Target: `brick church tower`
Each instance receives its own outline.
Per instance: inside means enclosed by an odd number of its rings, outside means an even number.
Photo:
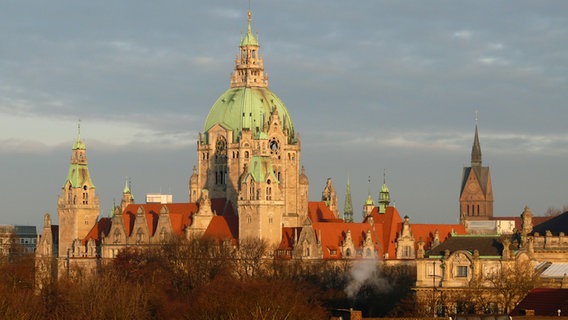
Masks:
[[[477,118],[476,116],[475,132],[471,155],[471,166],[463,168],[463,173],[460,194],[460,222],[463,223],[467,220],[489,220],[493,215],[493,197],[490,171],[489,167],[482,166],[482,156],[478,133]]]

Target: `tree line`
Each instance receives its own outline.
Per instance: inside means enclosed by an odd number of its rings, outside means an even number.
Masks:
[[[95,276],[83,276],[86,272],[76,271],[74,277],[62,277],[58,280],[45,284],[40,292],[34,292],[34,256],[23,256],[12,262],[0,264],[0,315],[12,319],[252,319],[329,319],[332,310],[350,308],[362,310],[366,317],[387,316],[401,300],[411,292],[415,277],[411,266],[381,267],[381,263],[374,263],[374,268],[358,286],[355,295],[347,296],[346,289],[357,277],[353,272],[354,260],[303,262],[271,258],[271,248],[260,240],[242,239],[237,249],[232,243],[220,243],[211,239],[197,238],[189,240],[174,238],[159,246],[140,249],[129,248],[120,252],[117,257],[103,264]]]

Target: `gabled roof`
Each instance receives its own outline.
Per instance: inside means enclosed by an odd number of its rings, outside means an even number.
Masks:
[[[316,222],[311,225],[315,231],[317,236],[321,236],[320,242],[321,240],[323,251],[323,255],[325,259],[336,258],[341,258],[341,249],[348,230],[351,231],[351,235],[355,249],[361,249],[365,241],[367,231],[371,230],[371,235],[375,249],[380,256],[383,251],[381,244],[377,236],[377,232],[374,231],[370,224],[364,223],[331,222]],[[336,250],[336,255],[331,256],[331,251]]]
[[[560,314],[564,316],[568,314],[568,289],[537,288],[530,291],[526,297],[517,305],[509,315],[512,316],[520,316],[525,315],[526,311],[524,310],[533,310],[535,316],[558,316],[558,310],[560,310]]]
[[[490,171],[489,167],[476,166],[472,167],[464,167],[463,174],[463,178],[460,193],[462,195],[467,182],[471,174],[475,174],[476,176],[483,194],[487,196],[488,183],[490,180]]]
[[[250,175],[252,178],[255,182],[265,182],[270,179],[275,182],[278,182],[277,177],[275,176],[271,158],[268,156],[252,156],[250,163],[248,167],[248,172],[245,177],[245,181]]]
[[[154,236],[158,222],[161,209],[165,206],[168,210],[173,233],[180,236],[184,234],[185,227],[190,224],[192,215],[199,210],[196,203],[173,203],[167,204],[151,203],[149,204],[130,204],[125,208],[127,209],[122,213],[125,230],[128,237],[134,232],[134,227],[137,214],[139,208],[143,208],[150,236]]]
[[[308,202],[308,216],[312,223],[313,228],[322,243],[324,254],[324,258],[330,259],[337,258],[341,258],[341,250],[347,231],[350,230],[353,242],[356,249],[361,249],[368,231],[371,230],[371,238],[374,244],[375,249],[381,258],[384,253],[388,253],[391,259],[396,257],[396,251],[395,244],[397,229],[397,223],[402,221],[395,207],[387,207],[385,214],[378,214],[378,208],[374,208],[373,213],[373,224],[371,225],[367,219],[361,223],[348,223],[341,219],[336,218],[327,205],[323,202]],[[329,255],[332,250],[336,250],[336,255]],[[282,243],[286,243],[284,239]]]
[[[232,206],[229,202],[228,207],[223,216],[214,216],[204,234],[204,237],[207,237],[223,241],[226,240],[231,240],[235,245],[238,238],[238,217],[234,214]]]
[[[502,255],[503,246],[499,240],[501,236],[495,235],[466,235],[460,236],[456,235],[449,238],[444,242],[424,254],[426,257],[443,256],[446,250],[450,250],[450,253],[461,250],[468,251],[473,254],[474,250],[478,250],[480,256],[490,256],[494,257]]]
[[[186,227],[191,224],[192,217],[199,209],[197,203],[178,203],[162,204],[153,203],[149,204],[129,204],[122,215],[122,217],[127,237],[132,235],[138,210],[140,207],[144,209],[144,214],[150,236],[154,236],[160,216],[160,212],[163,206],[167,208],[173,233],[179,236],[183,236]],[[218,214],[213,218],[204,235],[217,239],[222,240],[230,239],[233,240],[238,239],[238,219],[234,213],[231,203],[223,199],[211,199],[212,210]],[[83,241],[84,245],[90,239],[94,239],[100,241],[102,233],[108,236],[112,223],[112,218],[101,218],[90,231]]]
[[[365,218],[364,222],[368,222],[371,216],[376,230],[381,230],[380,240],[383,247],[383,253],[387,253],[390,260],[396,258],[396,244],[397,234],[401,229],[402,220],[395,206],[388,206],[383,214],[379,213],[379,207],[374,207],[369,216]]]

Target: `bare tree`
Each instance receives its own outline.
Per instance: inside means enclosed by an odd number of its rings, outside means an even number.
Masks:
[[[516,260],[514,261],[503,261],[503,262],[500,272],[496,272],[489,275],[486,279],[497,293],[496,297],[503,307],[505,313],[509,312],[515,307],[517,303],[527,295],[529,291],[535,287],[538,281],[538,275],[532,264],[529,260]]]
[[[263,266],[263,261],[267,256],[269,247],[266,241],[260,239],[246,238],[240,241],[237,254],[238,256],[236,269],[238,274],[241,279],[258,277],[262,275],[261,272],[265,270]]]

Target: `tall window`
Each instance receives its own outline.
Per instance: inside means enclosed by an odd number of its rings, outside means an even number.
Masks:
[[[83,189],[83,204],[88,204],[88,197],[87,186],[84,186]]]

